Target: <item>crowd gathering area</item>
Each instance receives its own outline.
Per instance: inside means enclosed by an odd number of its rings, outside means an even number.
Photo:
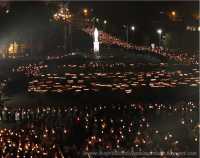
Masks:
[[[173,62],[159,63],[138,63],[107,61],[72,61],[66,60],[63,56],[57,57],[49,57],[45,60],[31,61],[24,61],[23,64],[11,69],[13,77],[6,82],[5,79],[2,83],[5,94],[18,82],[15,81],[26,82],[27,96],[30,100],[35,98],[40,102],[34,107],[21,107],[20,103],[16,103],[16,107],[9,108],[4,105],[1,112],[0,147],[0,157],[13,158],[17,157],[22,158],[91,158],[96,157],[101,158],[110,157],[154,158],[160,157],[165,158],[186,158],[199,157],[199,131],[200,127],[199,120],[199,73],[198,64],[195,60],[183,59],[176,60],[174,55]],[[43,99],[54,99],[62,100],[73,99],[77,101],[77,104],[61,106],[58,104],[51,106],[44,104]],[[13,128],[7,130],[3,125],[13,122],[14,124]],[[100,34],[100,39],[105,37]],[[87,28],[86,32],[90,32]]]
[[[151,55],[158,55],[168,59],[169,60],[174,60],[178,62],[188,63],[193,64],[199,64],[199,51],[194,52],[192,56],[187,53],[188,52],[180,51],[180,52],[174,49],[171,49],[167,48],[167,49],[155,47],[155,48],[143,46],[135,45],[131,44],[133,43],[128,43],[122,39],[116,37],[110,34],[105,33],[103,30],[99,30],[99,43],[102,44],[107,44],[105,45],[109,48],[110,46],[115,47],[119,47],[123,49],[125,48],[131,52],[139,52],[144,54],[146,52],[147,54],[147,52]],[[82,28],[83,31],[88,34],[92,36],[94,31],[93,28],[89,28]]]

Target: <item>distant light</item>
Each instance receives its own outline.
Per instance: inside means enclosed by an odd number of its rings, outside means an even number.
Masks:
[[[175,15],[175,12],[172,12],[173,15]]]
[[[90,10],[93,11],[93,9]]]
[[[160,33],[163,31],[159,30],[156,32]]]
[[[104,20],[104,24],[108,23],[106,22],[108,21]]]
[[[8,11],[10,10],[6,10],[6,13],[10,12]]]
[[[198,27],[198,31],[200,31],[200,27]]]
[[[160,14],[163,14],[163,12],[160,12]]]
[[[133,27],[130,29],[134,30],[136,28]]]

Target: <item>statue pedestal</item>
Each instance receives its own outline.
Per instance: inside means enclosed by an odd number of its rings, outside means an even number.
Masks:
[[[99,54],[99,42],[93,42],[94,48],[95,49],[93,49],[95,54]]]

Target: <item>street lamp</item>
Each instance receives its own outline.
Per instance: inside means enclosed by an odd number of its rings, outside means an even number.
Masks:
[[[173,18],[174,21],[175,19],[175,12],[172,12]]]
[[[160,48],[161,36],[161,34],[162,30],[160,28],[157,32],[159,33],[159,50]]]
[[[95,28],[95,18],[94,16],[91,20],[92,23],[93,21],[93,31]]]
[[[134,31],[135,27],[133,25],[131,28],[133,31],[133,43],[132,43],[134,47]]]
[[[96,21],[98,24],[98,30],[99,28],[99,19],[97,17]]]
[[[105,19],[104,21],[103,24],[104,22],[103,29],[104,34],[105,32],[105,27],[107,23],[107,21]],[[105,40],[104,42],[104,50],[105,48]]]
[[[84,12],[86,16],[86,22],[87,20],[87,9],[84,9]]]

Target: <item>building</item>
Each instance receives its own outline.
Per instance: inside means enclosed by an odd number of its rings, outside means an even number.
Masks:
[[[65,3],[61,2],[57,2],[58,10],[58,12],[54,14],[54,19],[57,20],[61,20],[59,19],[66,20],[68,22],[72,22],[72,21],[74,17],[74,15],[69,12],[69,5],[68,7],[69,3],[70,2]]]

